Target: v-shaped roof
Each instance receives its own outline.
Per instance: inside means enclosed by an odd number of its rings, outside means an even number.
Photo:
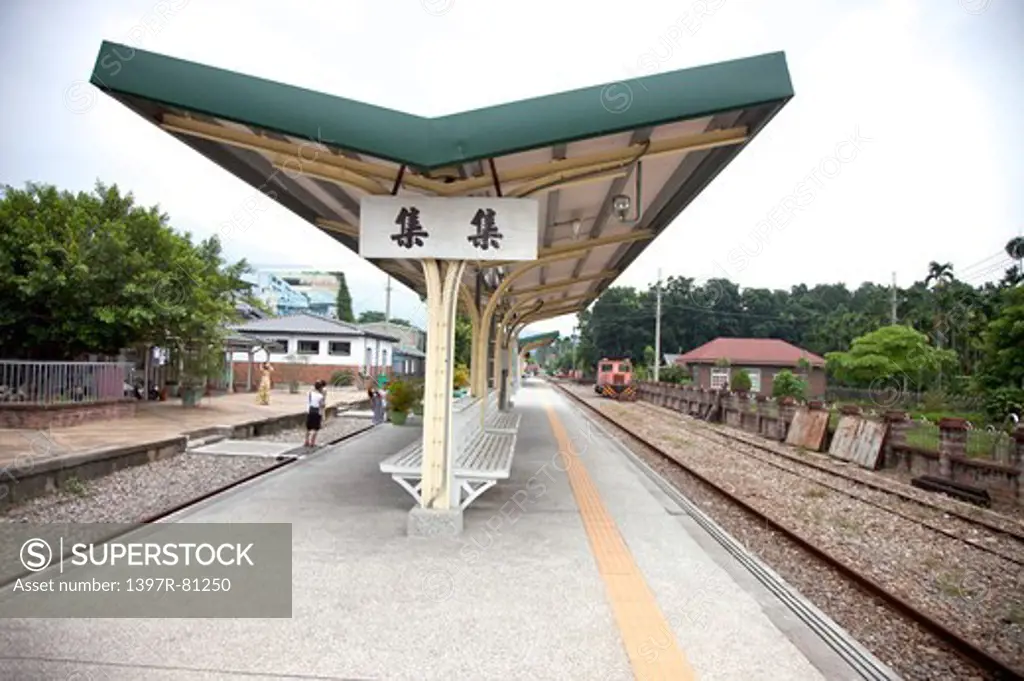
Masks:
[[[260,201],[271,199],[358,254],[363,197],[396,194],[415,196],[497,196],[538,199],[542,209],[536,262],[486,261],[468,266],[458,296],[463,309],[492,305],[500,324],[521,328],[529,323],[585,309],[668,227],[794,95],[783,53],[775,53],[600,85],[431,119],[104,41],[93,68],[91,82],[114,99],[256,189],[247,211],[258,210]],[[417,259],[370,260],[422,296],[426,284]],[[623,195],[632,201],[625,215],[612,208]]]
[[[434,118],[429,118],[140,50],[104,40],[89,81],[102,90],[146,99],[288,135],[340,146],[361,153],[424,170],[438,168],[688,119],[789,99],[793,94],[784,54],[780,52],[639,78],[628,82],[606,84]]]

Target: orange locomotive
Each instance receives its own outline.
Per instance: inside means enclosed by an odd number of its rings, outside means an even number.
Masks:
[[[633,401],[637,399],[635,386],[633,380],[633,373],[630,360],[623,358],[604,358],[598,363],[597,380],[595,387],[597,393],[612,399]]]

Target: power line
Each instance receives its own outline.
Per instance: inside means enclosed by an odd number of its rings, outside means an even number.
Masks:
[[[958,277],[963,278],[963,276],[970,276],[970,272],[978,268],[988,267],[988,262],[1005,255],[1005,251],[1000,251],[987,257],[982,260],[960,269],[959,271]]]
[[[976,282],[987,282],[993,277],[1004,272],[1017,262],[1007,257],[1002,261],[991,265],[985,269],[974,273],[965,278],[961,278],[962,282],[974,284]]]

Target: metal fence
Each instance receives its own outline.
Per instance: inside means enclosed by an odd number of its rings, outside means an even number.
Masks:
[[[90,403],[124,398],[126,394],[126,383],[132,383],[133,365],[128,362],[68,362],[9,360],[0,360],[0,403],[16,403],[42,405],[65,403]]]

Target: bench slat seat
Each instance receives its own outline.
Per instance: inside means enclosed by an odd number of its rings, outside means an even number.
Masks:
[[[463,398],[453,403],[453,437],[456,450],[453,466],[453,476],[460,491],[460,508],[465,509],[479,496],[502,480],[510,477],[520,415],[498,412],[493,398],[488,400],[484,428],[480,428],[480,414],[473,406],[479,407],[479,400]],[[423,445],[420,439],[380,462],[380,472],[391,475],[419,504],[422,484]]]
[[[485,425],[485,430],[496,432],[507,432],[514,433],[518,431],[521,418],[520,414],[513,412],[509,412],[493,411],[487,418]]]

